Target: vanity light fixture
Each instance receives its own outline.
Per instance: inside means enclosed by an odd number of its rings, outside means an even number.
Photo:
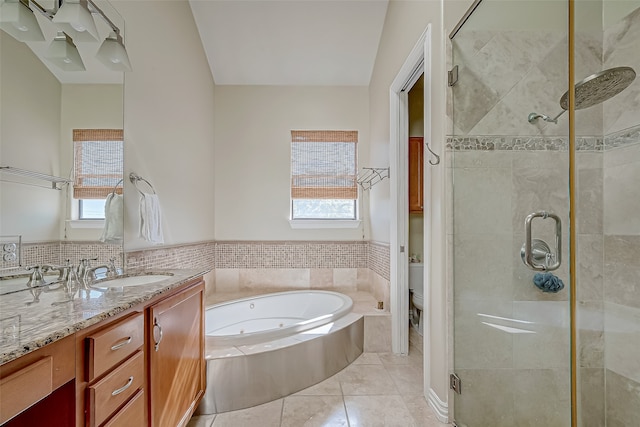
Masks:
[[[0,28],[12,36],[19,41],[23,42],[28,41],[44,41],[45,38],[34,14],[27,4],[19,0],[2,0],[0,7]]]
[[[58,27],[59,31],[50,46],[45,58],[51,61],[65,71],[82,71],[86,69],[74,42],[95,42],[101,39],[94,20],[94,15],[101,17],[110,28],[110,32],[98,50],[96,58],[109,69],[115,71],[131,71],[131,66],[120,30],[96,4],[93,0],[55,0],[55,4],[60,6],[53,9],[46,9],[35,0],[0,0],[0,28],[20,41],[45,41],[44,37],[34,13],[38,12]]]
[[[58,27],[67,34],[76,42],[95,42],[99,40],[98,31],[88,4],[87,0],[72,0],[74,1],[65,0],[52,18],[52,22],[58,26]]]
[[[86,69],[79,53],[71,38],[63,32],[59,31],[50,46],[46,54],[45,58],[55,64],[56,66],[65,71],[85,71]]]
[[[95,57],[104,64],[108,68],[114,71],[131,71],[131,66],[121,35],[115,32],[111,32],[109,36],[104,40]]]

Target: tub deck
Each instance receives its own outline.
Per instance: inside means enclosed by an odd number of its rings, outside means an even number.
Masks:
[[[233,346],[213,345],[213,338],[205,337],[206,349],[208,390],[197,411],[198,414],[212,414],[249,407],[285,396],[319,382],[338,372],[358,357],[363,352],[365,316],[389,317],[389,313],[377,309],[377,301],[369,292],[331,290],[346,294],[353,299],[352,311],[334,322],[293,335],[261,343]],[[213,294],[206,297],[206,306],[283,290],[283,289]]]
[[[388,308],[381,310],[377,310],[377,301],[371,293],[365,291],[343,290],[339,288],[300,289],[292,288],[270,288],[257,290],[227,293],[221,292],[207,295],[205,301],[205,306],[208,306],[228,301],[260,295],[268,293],[298,290],[317,290],[332,291],[344,294],[350,297],[353,301],[353,307],[351,312],[364,315],[389,315]]]

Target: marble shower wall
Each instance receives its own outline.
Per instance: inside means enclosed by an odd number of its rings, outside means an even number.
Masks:
[[[567,288],[555,294],[542,293],[532,282],[534,274],[520,260],[520,249],[524,241],[523,218],[531,212],[544,209],[557,213],[566,225],[568,221],[568,195],[567,152],[500,149],[449,151],[449,172],[454,184],[451,202],[454,214],[450,237],[454,263],[453,276],[454,288],[453,303],[455,320],[454,347],[454,366],[463,383],[464,392],[455,399],[455,419],[467,426],[568,425],[569,409],[569,357]],[[553,243],[553,225],[551,220],[534,221],[534,236]],[[568,284],[567,264],[563,263],[555,273]],[[545,411],[538,410],[543,404]]]
[[[565,290],[556,295],[542,294],[530,283],[533,272],[525,268],[517,254],[524,239],[522,232],[524,215],[543,208],[559,214],[568,233],[568,116],[563,114],[558,124],[546,123],[529,124],[525,117],[533,111],[553,116],[561,111],[557,101],[566,90],[566,36],[558,33],[463,31],[453,40],[454,63],[460,66],[460,77],[450,99],[454,136],[447,141],[448,184],[452,196],[448,204],[453,215],[448,224],[448,245],[455,264],[450,272],[455,288],[451,298],[455,317],[455,368],[466,387],[465,394],[456,398],[456,419],[474,426],[521,425],[567,425],[569,408],[568,313]],[[635,355],[640,342],[640,208],[640,78],[622,93],[603,104],[576,112],[578,193],[577,198],[578,263],[577,267],[579,343],[580,426],[588,427],[640,425],[640,365]],[[602,69],[624,65],[640,70],[640,8],[603,32],[579,32],[576,36],[576,77],[577,81]],[[552,242],[550,230],[541,228],[533,234]],[[556,274],[568,284],[566,264]],[[545,406],[544,420],[533,408]]]
[[[640,78],[637,78],[627,89],[604,104],[604,123],[605,145],[603,168],[603,218],[604,262],[603,273],[605,390],[606,426],[640,425],[640,359],[637,352],[640,347],[640,90]],[[619,22],[604,30],[603,67],[630,66],[640,75],[640,7]]]
[[[559,104],[560,97],[567,91],[567,33],[558,31],[460,31],[453,40],[453,65],[459,65],[459,80],[453,93],[453,109],[455,116],[453,131],[456,136],[479,135],[537,136],[550,137],[568,135],[568,114],[561,116],[557,124],[540,121],[531,125],[527,120],[529,113],[535,112],[554,117],[562,111]],[[576,35],[576,78],[581,79],[600,70],[602,65],[602,32],[581,32]],[[602,135],[602,105],[583,110],[578,120],[579,135]]]

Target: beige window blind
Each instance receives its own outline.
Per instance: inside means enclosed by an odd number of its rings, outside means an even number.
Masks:
[[[358,190],[357,185],[357,151],[358,131],[310,131],[292,130],[291,135],[291,199],[357,199]]]
[[[116,193],[122,194],[123,162],[123,129],[73,129],[74,155],[74,199],[103,199],[115,189]]]

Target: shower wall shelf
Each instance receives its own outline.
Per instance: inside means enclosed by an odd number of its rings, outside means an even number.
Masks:
[[[70,179],[54,176],[24,169],[17,168],[8,166],[0,166],[0,172],[20,176],[24,176],[41,180],[46,181],[51,183],[51,188],[55,190],[61,190],[60,185],[68,184],[73,181]]]
[[[358,175],[357,180],[358,184],[362,186],[363,190],[369,190],[376,184],[380,182],[384,179],[390,177],[390,168],[377,168],[363,167],[362,172]]]

